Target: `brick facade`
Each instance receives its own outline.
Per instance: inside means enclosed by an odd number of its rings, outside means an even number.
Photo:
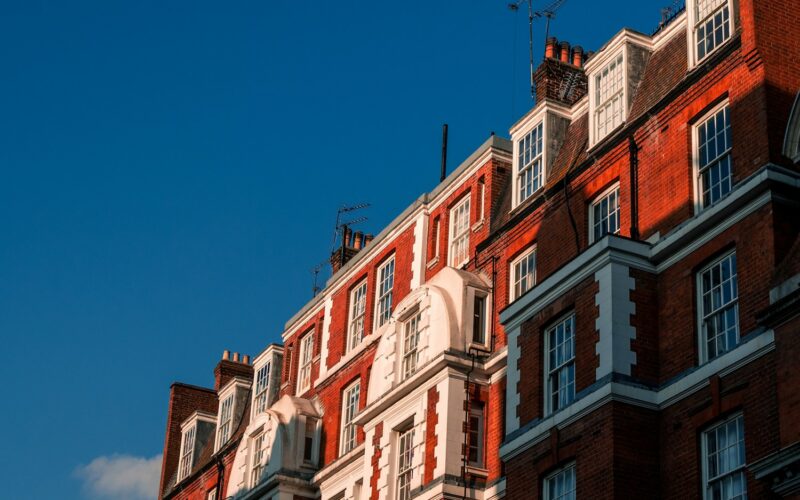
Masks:
[[[261,358],[252,366],[223,363],[213,391],[175,385],[171,399],[162,475],[161,497],[201,498],[223,470],[226,495],[241,498],[395,499],[407,493],[410,498],[542,499],[551,474],[572,470],[575,498],[704,498],[708,494],[703,468],[706,431],[730,417],[742,416],[744,460],[741,469],[749,499],[800,493],[800,406],[797,369],[800,292],[800,167],[784,155],[783,142],[794,96],[800,91],[800,38],[784,23],[800,21],[790,1],[731,0],[731,37],[695,65],[693,11],[679,13],[650,37],[624,29],[595,54],[549,39],[545,59],[536,71],[537,103],[511,130],[512,142],[493,135],[431,192],[425,193],[372,240],[346,234],[328,285],[287,324],[283,334],[282,365],[275,368],[276,400],[267,408],[250,410],[228,452],[205,456],[207,468],[169,487],[179,464],[180,425],[195,409],[217,414],[216,392],[237,373],[244,376],[266,366]],[[725,317],[737,325],[726,350],[705,355],[700,271],[731,251],[736,253],[736,307]],[[725,102],[730,122],[731,191],[709,207],[701,207],[698,186],[698,124]],[[574,319],[570,352],[574,390],[556,406],[548,402],[548,329],[570,315]],[[598,137],[595,87],[599,71],[618,56],[624,52],[624,118],[605,137]],[[543,127],[542,185],[525,199],[519,141],[541,120]],[[451,210],[469,197],[467,262],[458,269],[451,267]],[[619,211],[614,234],[594,236],[594,202],[616,186]],[[376,321],[379,267],[394,258],[391,317],[379,326]],[[537,256],[529,290],[512,298],[513,260],[535,246]],[[305,334],[314,337],[310,386],[298,394],[299,348]],[[366,283],[363,339],[350,345],[354,288]],[[343,415],[346,388],[361,383],[356,415]],[[264,473],[254,474],[255,436],[266,436]],[[465,465],[473,436],[480,435],[481,463]],[[345,425],[355,425],[356,447],[343,449],[342,433]],[[483,416],[480,433],[471,428],[470,410],[480,408]]]

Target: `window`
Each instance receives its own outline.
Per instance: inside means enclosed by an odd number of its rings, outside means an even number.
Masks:
[[[702,442],[704,495],[705,499],[724,500],[747,499],[747,492],[745,470],[745,454],[743,416],[738,414],[704,432],[702,436]]]
[[[698,277],[701,342],[701,363],[714,358],[736,346],[739,340],[738,321],[738,292],[736,254],[732,252],[714,262],[699,272]]]
[[[618,184],[601,194],[595,202],[593,202],[590,208],[590,242],[597,241],[608,234],[618,234],[620,226],[619,185]]]
[[[450,254],[449,258],[451,267],[459,267],[466,263],[469,259],[469,243],[470,221],[470,196],[469,194],[450,211]]]
[[[487,317],[486,310],[487,300],[486,296],[476,294],[474,297],[473,306],[473,325],[472,339],[473,343],[486,344],[486,329]]]
[[[720,200],[732,190],[731,134],[729,108],[727,102],[710,112],[710,116],[701,121],[695,128],[697,192],[698,208],[705,208]]]
[[[316,430],[316,420],[311,417],[306,417],[305,427],[304,444],[304,450],[303,457],[304,461],[309,462],[313,461],[313,455],[314,437]]]
[[[728,0],[693,0],[694,35],[695,59],[698,62],[702,60],[731,37],[731,23],[730,8]]]
[[[313,356],[313,346],[314,340],[312,331],[306,334],[300,341],[300,345],[298,385],[297,395],[301,394],[310,388],[312,362]]]
[[[391,316],[392,302],[392,296],[394,276],[395,261],[392,257],[378,269],[377,305],[376,324],[379,327],[385,324]]]
[[[594,78],[594,143],[598,142],[617,127],[623,123],[625,116],[624,88],[623,53],[620,53],[616,58],[601,70]]]
[[[264,467],[264,460],[266,453],[266,446],[265,432],[262,432],[252,439],[252,452],[251,475],[251,483],[253,487],[258,484],[258,483],[261,478]]]
[[[511,301],[515,300],[535,285],[536,279],[536,248],[534,246],[512,261],[511,266]]]
[[[403,324],[402,375],[402,380],[406,379],[415,373],[418,361],[418,346],[420,330],[421,313],[417,312],[407,321]]]
[[[575,464],[573,463],[556,471],[545,478],[543,496],[544,500],[576,500],[576,487]]]
[[[563,408],[574,400],[575,392],[575,352],[574,315],[573,313],[547,330],[545,337],[546,396],[546,413],[551,413]]]
[[[412,467],[413,457],[413,442],[414,430],[410,429],[399,434],[398,441],[398,457],[397,500],[410,500],[411,496],[411,483],[413,471]]]
[[[220,409],[219,428],[218,432],[217,451],[227,442],[230,437],[233,416],[234,394],[231,394],[223,400]]]
[[[515,206],[523,202],[542,187],[544,174],[543,169],[543,124],[541,122],[517,142],[518,156],[516,187],[517,198]]]
[[[184,432],[181,455],[180,460],[178,480],[179,481],[187,477],[190,473],[193,466],[193,459],[195,444],[196,430],[196,426],[193,426]]]
[[[256,411],[256,415],[262,413],[268,409],[268,394],[270,370],[271,363],[267,363],[257,371],[256,378],[255,399],[256,403],[255,407]]]
[[[360,382],[357,381],[346,389],[342,401],[342,421],[341,444],[341,456],[355,448],[357,439],[357,428],[353,421],[358,413],[360,394]]]
[[[484,431],[484,409],[482,404],[478,403],[474,403],[469,414],[469,437],[468,459],[469,465],[476,467],[483,467],[484,463],[483,439]]]
[[[440,228],[440,217],[434,217],[432,238],[433,252],[432,256],[430,260],[437,260],[439,256],[440,250],[439,242]]]
[[[350,320],[348,342],[347,351],[355,349],[361,342],[364,336],[364,325],[366,304],[367,284],[365,279],[361,284],[357,285],[351,292],[350,297]]]
[[[216,489],[212,489],[207,492],[206,500],[217,500],[217,493]]]

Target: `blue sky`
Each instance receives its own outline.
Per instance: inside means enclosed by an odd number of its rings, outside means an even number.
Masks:
[[[449,166],[451,170],[494,131],[502,135],[529,107],[526,14],[509,12],[503,0],[399,2],[292,2],[288,1],[54,2],[39,0],[0,4],[0,280],[0,331],[3,357],[0,374],[6,385],[0,420],[5,434],[0,462],[9,498],[145,498],[163,443],[169,384],[176,380],[202,385],[213,385],[212,371],[224,348],[254,355],[279,338],[284,322],[311,297],[311,267],[327,258],[337,206],[369,201],[369,221],[360,228],[374,233],[438,180],[441,123],[450,124]],[[651,33],[668,1],[568,0],[551,26],[551,34],[594,51],[625,25]],[[544,24],[536,21],[536,58],[541,56]]]

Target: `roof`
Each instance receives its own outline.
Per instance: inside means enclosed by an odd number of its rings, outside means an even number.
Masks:
[[[686,29],[671,37],[661,48],[652,53],[641,81],[635,94],[627,122],[631,122],[640,117],[650,109],[686,76],[687,60],[687,52]]]
[[[285,330],[289,329],[302,317],[321,303],[324,297],[324,292],[352,268],[357,266],[363,260],[368,257],[371,249],[376,247],[401,224],[407,220],[408,216],[421,206],[430,202],[457,180],[467,170],[472,166],[474,162],[490,149],[495,149],[512,153],[512,144],[510,140],[492,134],[488,139],[469,156],[429,193],[424,193],[395,218],[367,245],[328,279],[325,289],[305,305],[285,323]]]

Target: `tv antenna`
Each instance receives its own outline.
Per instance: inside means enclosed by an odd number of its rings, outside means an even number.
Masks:
[[[311,269],[311,272],[313,276],[312,291],[312,297],[314,297],[321,291],[321,287],[318,284],[318,278],[321,271],[326,265],[330,264],[329,260],[325,260],[320,262]]]
[[[336,219],[332,240],[331,249],[332,254],[336,249],[336,245],[337,239],[342,232],[342,229],[346,226],[350,226],[367,221],[367,217],[363,216],[359,216],[342,222],[342,216],[345,214],[369,207],[370,203],[360,203],[352,206],[343,205],[338,209]]]
[[[539,18],[546,18],[545,37],[545,44],[549,36],[550,20],[555,17],[555,13],[566,0],[556,0],[544,8],[536,11],[533,10],[532,0],[518,0],[515,2],[509,3],[508,8],[514,12],[518,11],[522,3],[526,2],[528,6],[529,34],[529,56],[530,78],[530,87],[531,97],[535,102],[536,96],[536,90],[534,76],[533,39],[533,20]]]

